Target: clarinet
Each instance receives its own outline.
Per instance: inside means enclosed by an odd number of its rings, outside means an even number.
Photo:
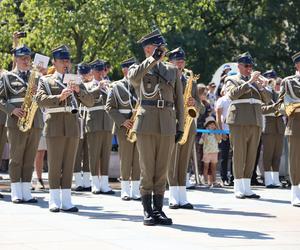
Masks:
[[[70,96],[71,100],[70,102],[71,106],[71,113],[74,114],[78,113],[78,104],[75,96],[73,92],[72,93]],[[67,66],[65,69],[65,73],[67,73],[68,75],[69,71]],[[64,76],[63,77],[64,79]]]

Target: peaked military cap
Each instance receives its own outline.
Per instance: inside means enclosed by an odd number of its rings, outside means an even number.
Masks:
[[[292,59],[295,64],[299,62],[300,62],[300,52],[298,52],[292,56]]]
[[[273,79],[277,77],[277,73],[273,70],[269,70],[265,72],[264,71],[263,76],[269,79],[273,78]]]
[[[144,47],[151,44],[154,45],[160,46],[161,45],[166,45],[166,42],[164,38],[161,34],[158,29],[157,29],[152,32],[142,37],[137,43],[138,43],[142,45],[142,47]]]
[[[13,55],[17,57],[27,55],[31,55],[32,53],[31,49],[25,45],[20,45],[22,46],[19,46],[16,48],[12,50],[12,53],[15,54]]]
[[[185,60],[185,54],[184,50],[180,47],[177,48],[169,52],[167,55],[168,56],[170,61],[175,60]]]
[[[70,54],[69,49],[66,45],[62,45],[58,47],[57,47],[52,50],[52,55],[54,59],[59,59],[61,60],[66,59],[70,59]]]
[[[102,61],[98,59],[94,60],[94,61],[90,63],[91,68],[94,70],[98,71],[102,71],[106,68],[105,67],[104,61]]]
[[[82,75],[84,74],[88,74],[91,70],[91,66],[88,64],[83,62],[83,63],[78,64],[78,73]]]
[[[254,61],[252,57],[249,52],[246,52],[238,56],[237,62],[239,63],[246,64],[252,64],[253,66],[254,62]]]
[[[135,58],[131,57],[132,58],[127,59],[122,62],[121,63],[121,67],[124,68],[128,68],[135,63],[136,63],[136,62]]]

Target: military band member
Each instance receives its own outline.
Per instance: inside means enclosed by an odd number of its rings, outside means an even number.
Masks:
[[[128,142],[126,132],[131,129],[133,122],[131,119],[132,113],[136,106],[137,98],[134,90],[127,77],[128,73],[128,68],[135,63],[134,57],[121,63],[122,71],[124,75],[124,78],[118,81],[113,83],[113,86],[109,94],[106,105],[106,110],[114,122],[113,133],[117,135],[119,146],[120,163],[121,173],[121,200],[138,200],[141,198],[139,189],[140,181],[140,171],[138,153],[136,145],[136,142]]]
[[[284,103],[285,110],[287,111],[289,106],[293,112],[288,116],[288,120],[286,128],[285,133],[288,139],[289,163],[289,173],[292,185],[291,190],[291,204],[294,206],[300,207],[300,156],[299,152],[300,142],[300,132],[299,128],[300,124],[300,108],[298,107],[300,102],[300,51],[291,57],[295,65],[296,70],[296,74],[283,79],[281,88],[279,96],[279,103]]]
[[[78,113],[74,113],[75,103],[81,103],[86,106],[92,106],[94,101],[93,97],[87,92],[83,84],[67,86],[63,82],[64,74],[70,71],[71,65],[69,49],[64,45],[52,50],[53,60],[53,64],[56,70],[54,74],[45,76],[40,79],[39,88],[36,99],[39,106],[46,109],[45,132],[47,146],[49,173],[49,183],[50,189],[49,208],[51,212],[59,212],[60,210],[68,212],[77,212],[78,208],[74,206],[71,200],[71,193],[72,177],[76,154],[78,146],[80,133],[79,122],[79,117]]]
[[[31,50],[25,45],[23,45],[14,49],[14,59],[16,63],[15,69],[2,75],[1,81],[0,98],[0,109],[7,114],[7,118],[6,123],[8,140],[10,144],[10,152],[9,173],[11,181],[11,198],[13,203],[20,203],[25,202],[34,203],[38,201],[31,196],[31,182],[34,165],[34,161],[43,125],[41,112],[39,109],[35,115],[33,124],[31,129],[23,133],[17,126],[18,119],[25,115],[24,111],[21,107],[25,97],[29,79],[31,72]],[[36,92],[36,86],[33,91]]]
[[[284,121],[282,115],[278,116],[274,114],[273,104],[277,102],[278,98],[278,93],[274,90],[276,82],[277,75],[274,70],[269,70],[262,75],[271,81],[269,83],[266,87],[267,93],[271,101],[266,106],[262,106],[262,110],[264,115],[264,123],[262,136],[263,154],[264,180],[265,186],[268,188],[276,188],[281,187],[281,183],[279,179],[279,173],[280,161],[283,149],[284,135],[285,126]]]
[[[189,209],[193,209],[193,205],[187,201],[186,186],[186,178],[188,166],[191,155],[193,145],[195,140],[196,130],[196,126],[195,122],[192,122],[189,132],[188,138],[186,143],[182,145],[176,144],[173,151],[172,156],[171,164],[168,171],[169,193],[170,193],[169,200],[169,208],[174,209],[180,208]],[[182,85],[183,95],[187,85],[188,77],[184,74],[185,62],[185,53],[182,48],[177,48],[168,53],[169,61],[179,69]],[[203,113],[205,109],[199,98],[197,91],[197,83],[193,82],[192,92],[191,95],[193,96],[186,100],[189,107],[195,107],[198,112]]]
[[[165,40],[158,30],[155,31],[141,38],[138,42],[142,45],[146,58],[142,63],[133,65],[129,68],[128,77],[135,89],[140,101],[140,106],[137,112],[137,116],[133,128],[137,136],[137,146],[139,153],[139,159],[141,170],[141,184],[140,189],[142,197],[142,202],[144,210],[144,225],[150,225],[161,224],[168,225],[172,224],[172,219],[168,218],[162,210],[167,177],[167,170],[170,163],[172,152],[176,141],[180,140],[183,134],[183,109],[182,86],[178,70],[176,67],[169,63],[162,62],[165,52],[162,46],[166,45]],[[177,120],[177,130],[176,127],[176,118]],[[153,200],[153,209],[152,206],[152,198]]]
[[[92,177],[92,193],[97,194],[114,194],[114,192],[109,185],[108,171],[112,144],[112,128],[113,122],[106,112],[105,107],[109,86],[107,80],[103,80],[104,72],[105,67],[103,61],[97,60],[91,63],[93,78],[93,80],[85,84],[88,91],[94,96],[95,102],[94,106],[87,109],[86,128],[89,159],[89,164]]]
[[[266,91],[262,85],[263,81],[259,78],[260,72],[256,71],[252,73],[253,66],[254,62],[250,54],[247,52],[238,57],[238,64],[239,74],[234,76],[228,76],[225,81],[227,93],[229,97],[232,101],[227,114],[227,122],[229,126],[231,134],[231,139],[233,151],[234,192],[236,197],[241,199],[248,198],[261,198],[250,189],[250,182],[255,160],[257,149],[261,134],[262,124],[262,113],[261,106],[263,102],[267,104],[269,100]]]
[[[88,149],[87,145],[85,129],[86,109],[81,103],[79,107],[79,112],[80,118],[79,116],[80,126],[80,138],[77,151],[75,163],[74,167],[75,191],[91,191],[91,187],[90,174],[88,159]],[[80,76],[83,83],[88,82],[92,80],[91,67],[88,63],[80,63],[77,68],[77,72]]]

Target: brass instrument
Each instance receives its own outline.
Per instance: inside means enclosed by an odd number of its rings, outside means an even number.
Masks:
[[[287,116],[291,116],[295,111],[298,108],[300,108],[300,103],[296,101],[291,97],[289,95],[285,95],[284,98],[284,102],[283,107],[281,107],[282,110],[283,108]]]
[[[132,143],[136,142],[136,139],[137,141],[135,130],[134,132],[132,128],[131,129],[127,129],[126,133],[127,141],[131,142]],[[137,111],[139,107],[139,103],[137,102],[130,118],[130,120],[133,124],[135,122],[137,114]]]
[[[36,78],[38,77],[39,73],[39,72],[35,66],[34,66],[31,72],[29,79],[28,85],[24,99],[24,101],[21,107],[23,111],[24,109],[25,114],[24,116],[18,119],[17,125],[20,131],[25,132],[29,130],[32,126],[33,121],[35,116],[35,114],[38,108],[38,106],[34,98],[34,94],[33,92],[36,85]]]
[[[195,107],[191,106],[188,106],[188,99],[193,96],[192,95],[193,82],[198,80],[199,79],[199,75],[194,75],[192,71],[190,70],[184,69],[184,72],[189,74],[189,76],[187,84],[185,88],[184,95],[183,100],[184,98],[184,131],[183,135],[181,139],[178,143],[181,145],[185,144],[189,135],[190,127],[194,119],[197,115],[197,111]]]

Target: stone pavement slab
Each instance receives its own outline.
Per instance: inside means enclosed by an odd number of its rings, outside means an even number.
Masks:
[[[195,205],[195,210],[171,210],[165,207],[165,213],[173,219],[174,225],[166,227],[162,226],[146,227],[142,225],[142,208],[140,202],[134,201],[121,201],[118,189],[115,196],[99,195],[93,195],[89,193],[73,193],[73,201],[80,209],[79,213],[70,214],[61,212],[56,214],[48,212],[48,192],[35,192],[34,195],[39,198],[39,203],[34,205],[14,204],[10,203],[10,196],[8,192],[2,192],[5,196],[4,200],[0,200],[0,250],[7,250],[56,250],[123,249],[127,250],[144,249],[158,250],[163,249],[214,249],[218,250],[229,249],[270,249],[274,250],[285,249],[300,249],[300,208],[292,207],[289,202],[290,190],[284,189],[272,189],[256,188],[256,192],[263,197],[259,200],[240,200],[233,198],[233,189],[208,189],[202,187],[188,191],[189,200]],[[167,198],[164,203],[167,205]]]

